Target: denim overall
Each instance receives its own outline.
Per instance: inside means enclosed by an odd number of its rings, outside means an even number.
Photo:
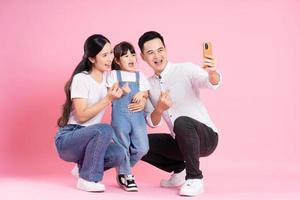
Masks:
[[[131,168],[148,152],[149,146],[144,111],[135,112],[131,112],[128,108],[128,106],[132,101],[133,96],[139,91],[139,85],[140,77],[139,72],[135,72],[136,78],[136,82],[128,82],[128,87],[129,85],[131,91],[120,98],[113,101],[112,106],[112,126],[115,131],[115,135],[113,135],[113,140],[117,143],[121,145],[124,149],[126,155],[124,160],[121,164],[118,170],[118,174],[124,174],[126,175],[131,174]],[[126,82],[122,81],[121,72],[120,70],[117,70],[117,78],[119,82],[121,88]]]

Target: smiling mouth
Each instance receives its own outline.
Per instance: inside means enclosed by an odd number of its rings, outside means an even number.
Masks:
[[[130,67],[134,67],[134,63],[133,62],[129,62],[131,63],[128,63],[129,68]]]
[[[157,65],[161,65],[163,61],[164,60],[160,60],[158,61],[154,61],[154,64]]]

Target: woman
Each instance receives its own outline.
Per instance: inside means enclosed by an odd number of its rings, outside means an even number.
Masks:
[[[112,61],[114,57],[112,47],[109,40],[102,35],[96,34],[91,36],[85,41],[84,48],[84,54],[82,60],[75,69],[70,79],[65,86],[66,101],[63,107],[62,115],[58,120],[59,129],[55,138],[56,147],[60,158],[66,161],[78,163],[79,171],[79,175],[77,183],[77,188],[82,190],[96,192],[103,192],[106,188],[101,182],[104,170],[114,167],[119,166],[121,162],[125,158],[125,154],[121,147],[111,142],[114,131],[110,125],[100,123],[104,114],[106,107],[115,99],[120,97],[122,92],[117,83],[107,91],[106,84],[106,74],[111,68]]]

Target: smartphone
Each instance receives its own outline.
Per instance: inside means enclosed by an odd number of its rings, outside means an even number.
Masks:
[[[211,42],[204,42],[203,45],[203,57],[206,58],[207,57],[211,57],[212,55],[212,46]]]

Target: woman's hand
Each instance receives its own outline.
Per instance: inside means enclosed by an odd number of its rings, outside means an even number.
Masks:
[[[109,88],[107,93],[106,98],[110,101],[112,101],[121,97],[123,93],[123,92],[121,88],[119,88],[119,83],[117,82],[113,84],[111,88]]]

